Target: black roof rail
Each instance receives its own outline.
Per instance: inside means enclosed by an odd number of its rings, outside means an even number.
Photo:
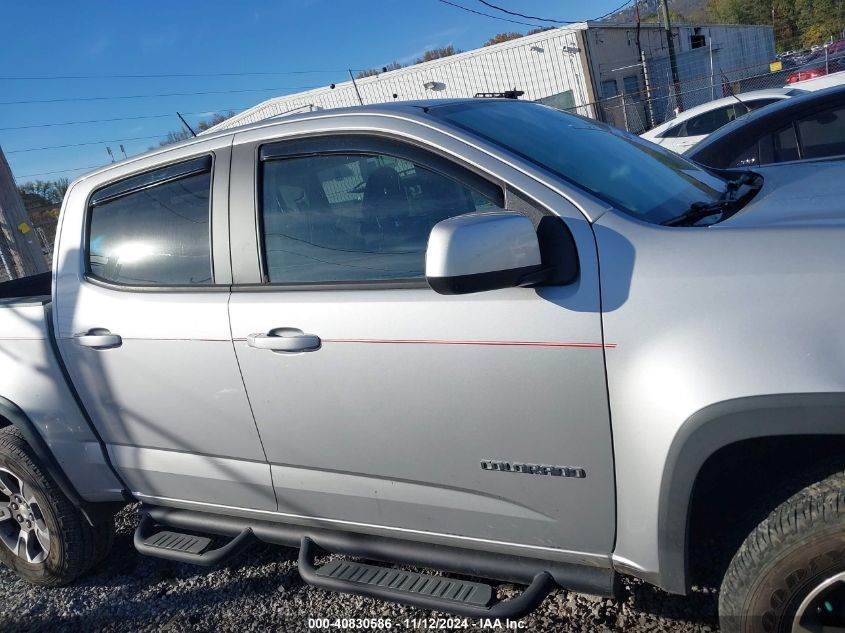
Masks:
[[[476,93],[473,98],[499,98],[516,99],[524,95],[524,91],[520,90],[510,90],[502,92],[494,92]]]

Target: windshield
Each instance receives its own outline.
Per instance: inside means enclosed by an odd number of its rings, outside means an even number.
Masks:
[[[581,187],[620,210],[649,222],[660,223],[683,214],[695,202],[709,203],[719,199],[726,183],[682,157],[613,127],[537,104],[514,101],[480,101],[429,108],[430,114],[494,143]]]

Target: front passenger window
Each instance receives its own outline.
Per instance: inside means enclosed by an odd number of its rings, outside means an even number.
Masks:
[[[429,234],[435,224],[452,216],[498,208],[490,199],[451,178],[404,159],[382,154],[350,153],[287,157],[262,161],[262,218],[265,276],[270,283],[297,284],[423,278],[425,251]]]

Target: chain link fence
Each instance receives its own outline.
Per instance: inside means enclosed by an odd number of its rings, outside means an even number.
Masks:
[[[37,235],[39,244],[49,267],[52,267],[53,247],[55,240],[60,205],[51,204],[40,206],[32,206],[27,208],[30,229]],[[0,248],[0,283],[17,278],[16,269],[13,262],[8,261]]]
[[[679,81],[675,84],[672,80],[671,64],[666,57],[646,61],[644,66],[639,64],[639,75],[644,85],[635,91],[623,89],[622,93],[590,104],[595,115],[599,120],[636,134],[640,134],[673,118],[679,112],[713,100],[754,90],[784,87],[792,69],[770,72],[768,64],[724,68],[712,49],[703,48],[678,54],[676,64]]]
[[[0,252],[0,283],[11,280],[13,277],[11,272],[12,268],[9,262],[7,262],[2,252]]]

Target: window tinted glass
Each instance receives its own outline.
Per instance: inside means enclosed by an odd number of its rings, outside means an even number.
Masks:
[[[423,278],[425,250],[430,231],[437,222],[464,213],[497,209],[494,204],[478,193],[451,179],[403,159],[377,154],[333,154],[262,161],[263,206],[262,211],[266,273],[271,283],[315,283]]]
[[[731,163],[730,167],[746,167],[758,164],[759,162],[759,142],[755,142],[738,154]]]
[[[793,124],[790,124],[771,134],[767,135],[761,139],[759,144],[760,160],[761,165],[790,161],[799,160],[798,145]]]
[[[575,102],[572,89],[563,92],[545,97],[537,100],[537,102],[560,110],[570,110],[575,108]]]
[[[769,98],[765,99],[748,100],[744,102],[750,111],[756,110],[767,105],[780,101],[780,99]]]
[[[127,193],[106,196],[96,195],[90,211],[90,228],[88,242],[88,260],[90,273],[101,279],[127,285],[199,285],[212,283],[210,248],[209,213],[211,175],[209,171],[194,173],[156,184],[148,184],[143,188],[131,187]]]
[[[804,159],[818,158],[845,154],[845,108],[836,108],[798,121],[798,130],[801,141],[802,154]]]
[[[773,162],[783,162],[797,160],[800,158],[794,126],[790,125],[772,135],[773,145]]]
[[[737,103],[727,106],[721,107],[694,117],[687,121],[684,136],[693,136],[706,135],[711,133],[747,112],[747,109],[742,105]]]
[[[622,131],[589,119],[567,114],[532,103],[499,101],[468,103],[430,108],[429,113],[488,140],[536,164],[592,193],[623,211],[656,223],[676,217],[688,209],[693,202],[716,200],[725,184],[693,163],[674,153]]]
[[[685,132],[686,124],[685,122],[668,129],[658,136],[661,138],[672,138],[686,136]]]

